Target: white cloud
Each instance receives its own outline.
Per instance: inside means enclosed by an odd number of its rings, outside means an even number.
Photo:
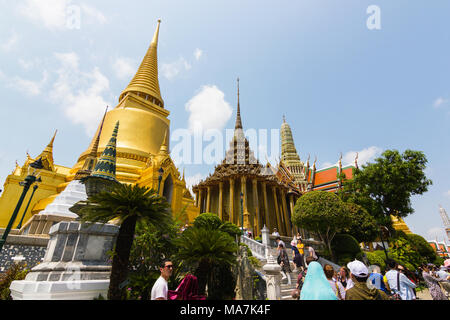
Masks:
[[[186,176],[185,179],[186,183],[186,187],[191,191],[192,191],[192,186],[196,185],[202,180],[206,178],[206,175],[203,175],[199,173],[196,174],[192,176]]]
[[[64,27],[66,23],[66,8],[70,0],[27,0],[23,3],[18,6],[19,13],[28,18],[35,23],[42,25],[50,29],[56,29]]]
[[[203,53],[203,51],[201,49],[197,48],[196,48],[194,52],[194,56],[197,61],[200,59]]]
[[[344,154],[341,162],[343,166],[348,166],[346,165],[354,164],[357,152],[358,154],[358,166],[361,166],[375,159],[375,157],[380,156],[383,150],[380,147],[372,146],[359,151],[350,151]],[[323,164],[323,168],[334,166],[338,166],[338,161],[334,162],[336,163],[326,162]]]
[[[16,45],[19,39],[19,38],[18,34],[14,31],[12,31],[10,37],[1,43],[0,47],[2,50],[7,52],[12,50]]]
[[[135,73],[137,69],[136,64],[132,59],[126,58],[118,58],[114,61],[113,66],[115,74],[119,79],[126,80],[126,79],[131,80],[131,78]]]
[[[449,100],[447,99],[445,99],[441,97],[440,97],[436,99],[433,105],[436,108],[438,108],[445,104],[449,102]]]
[[[439,227],[434,227],[427,230],[427,240],[433,240],[437,239],[438,241],[442,240],[442,239],[445,235],[443,228]]]
[[[450,198],[450,190],[449,190],[445,192],[444,193],[445,196]]]
[[[186,71],[190,70],[192,66],[182,57],[179,58],[179,59],[171,63],[163,63],[161,67],[161,71],[164,77],[165,77],[169,80],[171,80],[181,73],[182,71]]]
[[[42,79],[39,81],[34,81],[22,78],[17,76],[12,78],[9,83],[8,87],[19,90],[19,91],[23,92],[28,95],[37,95],[41,93],[43,87],[46,83],[48,79],[48,75],[47,71],[44,71],[43,74]]]
[[[188,122],[189,130],[194,131],[197,127],[201,130],[215,129],[219,130],[223,129],[232,114],[232,109],[229,103],[224,98],[224,93],[214,85],[206,85],[201,88],[199,92],[186,103],[185,108],[190,114]]]
[[[89,17],[93,18],[95,21],[101,24],[105,24],[107,21],[106,17],[104,16],[102,12],[95,8],[85,4],[81,4],[81,8],[83,12],[84,13]]]
[[[55,30],[60,30],[64,28],[73,29],[80,29],[82,21],[93,21],[99,24],[103,24],[108,21],[101,11],[91,6],[84,3],[72,3],[72,0],[27,0],[20,4],[17,9],[19,13],[31,21],[48,29]]]
[[[109,88],[109,81],[100,71],[97,66],[90,72],[83,72],[79,69],[78,64],[79,58],[74,52],[70,53],[56,53],[55,55],[61,65],[57,71],[58,77],[57,81],[54,83],[51,98],[56,103],[60,105],[69,119],[76,124],[82,124],[85,128],[87,134],[92,135],[95,131],[104,112],[105,108],[109,103],[105,100],[104,95],[110,95]]]
[[[381,154],[383,150],[380,148],[375,146],[371,146],[360,151],[354,151],[347,152],[343,157],[342,162],[343,165],[355,163],[354,162],[356,155],[357,152],[358,152],[358,157],[357,161],[359,166],[363,165],[373,160]]]

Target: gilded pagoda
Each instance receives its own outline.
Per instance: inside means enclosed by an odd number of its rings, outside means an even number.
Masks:
[[[198,213],[198,209],[194,207],[194,200],[190,192],[186,187],[186,183],[170,157],[169,145],[170,129],[169,111],[166,107],[160,91],[158,76],[157,51],[160,23],[160,19],[150,45],[135,75],[129,84],[122,92],[119,97],[118,105],[110,111],[106,112],[88,148],[79,157],[72,169],[54,164],[52,155],[54,136],[45,150],[36,159],[29,156],[22,167],[17,164],[12,174],[8,176],[5,182],[4,191],[0,199],[0,227],[4,227],[7,223],[21,193],[19,182],[24,179],[29,164],[41,157],[45,167],[41,172],[42,181],[26,213],[25,221],[42,212],[58,198],[57,202],[63,197],[58,197],[72,181],[79,187],[77,181],[91,172],[96,163],[96,159],[102,154],[106,147],[117,122],[120,121],[120,133],[117,138],[116,157],[116,169],[115,176],[119,182],[150,187],[156,190],[160,189],[160,194],[166,197],[174,213],[178,213],[184,209],[186,222],[191,221]],[[54,208],[62,208],[58,202]]]

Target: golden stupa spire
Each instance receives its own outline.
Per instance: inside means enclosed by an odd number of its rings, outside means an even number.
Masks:
[[[121,94],[119,98],[119,103],[129,92],[133,92],[161,107],[164,107],[164,102],[161,96],[158,77],[157,48],[160,24],[161,20],[158,20],[157,27],[153,39],[141,64],[137,72],[125,90]]]

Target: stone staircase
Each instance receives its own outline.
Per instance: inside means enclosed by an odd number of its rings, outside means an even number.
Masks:
[[[298,272],[292,272],[287,275],[291,278],[291,284],[289,285],[287,279],[282,280],[281,283],[281,300],[293,300],[292,296],[291,295],[292,291],[296,288],[296,284],[298,276]],[[270,248],[269,250],[269,254],[270,254],[276,259],[278,253],[276,248]],[[295,270],[295,265],[291,260],[290,263],[291,270]],[[263,266],[267,261],[264,259],[258,259],[261,261],[261,265]],[[260,268],[259,272],[265,275],[264,269]]]
[[[293,300],[291,295],[293,290],[296,288],[296,284],[298,276],[298,272],[292,272],[287,275],[291,278],[291,283],[289,286],[287,279],[281,280],[281,300]],[[341,266],[335,264],[330,261],[323,258],[319,258],[318,262],[322,265],[328,264],[332,265],[337,272]],[[278,253],[276,248],[270,248],[268,253],[276,259]],[[294,263],[292,262],[291,255],[289,255],[290,264],[291,270],[294,271],[295,267]],[[266,259],[259,259],[262,266],[267,262]],[[264,270],[261,267],[258,271],[265,276]],[[292,252],[288,249],[288,255]]]

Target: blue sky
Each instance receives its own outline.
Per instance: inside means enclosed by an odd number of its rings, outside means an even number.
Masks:
[[[342,151],[345,161],[351,162],[357,150],[362,160],[369,161],[386,149],[410,149],[424,151],[429,161],[427,176],[434,181],[428,192],[411,200],[416,213],[405,219],[412,231],[428,238],[443,237],[442,223],[438,211],[439,203],[450,212],[450,54],[450,3],[446,1],[384,1],[380,0],[228,1],[138,1],[36,0],[9,1],[0,0],[0,135],[0,178],[2,182],[14,168],[15,159],[22,165],[27,151],[34,157],[45,147],[56,129],[58,133],[54,146],[54,159],[59,164],[71,167],[88,145],[106,104],[114,107],[121,92],[133,76],[151,41],[158,19],[162,19],[158,49],[160,86],[166,108],[170,111],[171,129],[189,128],[192,117],[197,116],[209,126],[221,130],[234,127],[236,99],[236,77],[240,78],[241,113],[245,129],[279,129],[284,114],[293,131],[296,146],[302,160],[317,155],[319,168],[335,163]],[[213,165],[182,165],[190,182],[213,172]],[[381,30],[368,30],[366,22],[369,16],[366,11],[370,4],[380,7]],[[220,117],[212,117],[201,110],[209,103]],[[78,10],[81,20],[70,20]]]

